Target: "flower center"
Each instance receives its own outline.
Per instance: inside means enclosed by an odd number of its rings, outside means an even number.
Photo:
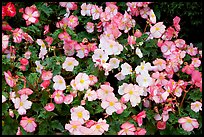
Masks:
[[[77,115],[79,118],[82,118],[83,116],[82,112],[78,112]]]
[[[27,121],[28,123],[32,123],[32,120],[28,119]]]
[[[192,120],[191,119],[187,119],[186,123],[187,122],[188,123],[192,123]]]
[[[109,102],[109,104],[110,106],[114,106],[114,102]]]
[[[72,128],[75,129],[77,128],[77,125],[72,125]]]
[[[74,64],[72,62],[67,62],[69,63],[66,65],[70,66]]]
[[[23,106],[24,105],[23,102],[20,102],[20,106]]]
[[[160,28],[156,27],[156,31],[160,30]]]
[[[59,83],[59,84],[63,84],[63,82],[60,78]]]
[[[131,91],[130,89],[129,94],[132,95],[133,93],[132,89]]]
[[[84,83],[84,79],[81,79],[80,82],[82,85]]]
[[[102,127],[100,125],[96,125],[96,129],[100,129]]]

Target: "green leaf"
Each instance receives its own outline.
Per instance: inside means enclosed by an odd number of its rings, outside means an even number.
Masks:
[[[64,131],[64,127],[62,125],[58,120],[53,120],[55,121],[51,121],[51,125],[52,129],[57,129],[61,131],[62,133]]]
[[[49,17],[53,12],[52,8],[49,8],[51,7],[44,5],[46,4],[43,4],[39,6],[38,9],[38,10],[42,11]]]
[[[53,112],[45,111],[47,110],[42,110],[39,115],[38,118],[42,118],[45,119],[50,118],[56,116],[57,116],[57,114]]]
[[[42,107],[43,106],[38,103],[34,103],[33,102],[32,107],[31,109],[38,113],[42,108]]]
[[[48,92],[44,91],[42,91],[42,96],[40,100],[43,106],[45,106],[47,104],[49,97],[49,96]]]
[[[3,115],[8,111],[9,105],[8,103],[3,103],[2,106],[2,115]]]
[[[29,78],[27,78],[30,83],[30,84],[35,85],[35,84],[38,80],[39,76],[38,77],[39,73],[30,73],[28,77]]]

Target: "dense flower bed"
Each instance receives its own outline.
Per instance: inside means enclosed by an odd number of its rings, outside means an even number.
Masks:
[[[166,26],[164,22],[158,21],[159,13],[153,10],[154,3],[150,2],[105,2],[101,3],[93,2],[35,2],[30,5],[25,3],[13,2],[4,2],[2,8],[2,74],[3,78],[2,83],[2,130],[3,134],[31,135],[35,134],[39,135],[43,134],[102,135],[162,135],[166,134],[179,135],[184,134],[188,135],[198,134],[202,134],[202,67],[201,65],[202,53],[193,43],[186,43],[184,39],[179,39],[179,31],[183,28],[179,24],[181,18],[177,16],[173,18],[171,26]]]

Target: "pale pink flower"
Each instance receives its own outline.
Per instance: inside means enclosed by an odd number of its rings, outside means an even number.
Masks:
[[[64,102],[65,104],[69,104],[73,101],[73,97],[74,98],[72,94],[69,94],[65,96],[64,98]]]
[[[14,117],[14,113],[12,109],[9,109],[9,115],[13,118]]]
[[[4,74],[6,82],[10,87],[15,87],[16,86],[16,82],[14,78],[12,76],[11,72],[8,70],[6,73],[4,70]]]
[[[88,101],[92,101],[97,99],[97,94],[95,90],[88,89],[86,92],[85,96],[84,94],[84,99],[88,98]]]
[[[94,30],[94,24],[91,22],[87,22],[86,28],[85,26],[87,32],[90,33],[92,33]]]
[[[93,131],[92,134],[95,135],[101,135],[106,131],[108,131],[109,125],[108,123],[107,125],[105,118],[104,121],[101,117],[98,121],[99,122],[97,122],[89,128]]]
[[[179,123],[181,124],[183,129],[186,131],[190,132],[191,131],[195,128],[198,128],[199,126],[199,124],[196,119],[195,119],[188,117],[183,117],[179,119],[178,122]]]
[[[135,37],[138,38],[142,36],[142,32],[138,29],[137,28],[134,34]]]
[[[20,124],[26,132],[34,132],[36,127],[37,127],[37,123],[36,125],[35,120],[34,118],[28,118],[26,115],[24,118],[23,116],[20,122]]]
[[[113,90],[115,90],[109,85],[102,85],[99,87],[101,88],[96,91],[98,96],[98,99],[100,99],[104,100],[105,99],[109,96],[114,96]]]
[[[105,63],[109,58],[107,53],[106,53],[101,49],[96,49],[94,52],[93,56],[92,54],[92,59],[94,62]]]
[[[192,58],[192,60],[191,64],[196,68],[200,66],[201,64],[201,60],[200,62],[199,58]]]
[[[22,40],[22,36],[23,30],[19,28],[14,29],[16,30],[12,30],[13,34],[13,42],[18,43],[20,43]]]
[[[106,12],[102,12],[100,16],[100,20],[103,22],[108,22],[111,18],[110,14]]]
[[[40,14],[37,9],[35,5],[31,5],[33,6],[27,7],[25,9],[25,13],[24,11],[23,17],[26,21],[26,24],[27,26],[31,24],[32,23],[36,24],[37,22],[38,24],[39,19],[38,19],[40,16]]]
[[[77,73],[79,74],[75,77],[75,81],[76,87],[79,91],[82,91],[89,88],[90,81],[89,76],[85,73]]]
[[[168,55],[172,54],[172,52],[176,50],[176,46],[175,46],[174,42],[170,41],[166,41],[162,44],[161,49],[161,50],[164,55]]]
[[[61,32],[58,36],[59,39],[63,41],[70,41],[71,40],[71,36],[65,31],[63,32]]]
[[[79,130],[81,133],[81,135],[94,135],[93,132],[93,130],[84,126],[81,126],[79,129]]]
[[[116,15],[118,11],[118,7],[116,5],[112,4],[108,4],[108,6],[106,6],[105,11],[107,13],[111,16],[109,17],[112,18]]]
[[[34,40],[33,39],[28,33],[23,32],[22,34],[22,38],[31,43],[33,43]]]
[[[20,61],[21,65],[24,65],[25,66],[29,64],[29,61],[25,58],[21,58]]]
[[[66,83],[63,77],[59,75],[57,75],[53,77],[53,81],[56,83],[53,84],[53,88],[56,90],[65,90],[66,88]]]
[[[153,26],[150,28],[150,31],[153,37],[156,38],[160,38],[165,31],[166,26],[162,24],[164,23],[163,22],[159,22],[157,23]]]
[[[43,33],[44,35],[48,33],[49,31],[49,25],[45,25],[44,28],[44,32]]]
[[[79,24],[78,17],[77,16],[72,15],[67,19],[68,23],[68,28],[69,26],[72,30]]]
[[[19,114],[19,115],[23,115],[26,114],[26,110],[31,108],[32,104],[32,102],[27,100],[28,98],[28,96],[24,94],[19,97],[21,98],[17,97],[15,100],[15,104],[14,102],[15,109],[19,109],[17,110]]]
[[[127,102],[130,100],[132,107],[134,107],[140,103],[141,101],[140,95],[143,93],[143,89],[136,85],[130,84],[129,84],[124,87],[123,96],[122,96],[126,103]]]
[[[2,51],[6,50],[8,46],[9,41],[9,37],[11,36],[7,35],[4,35],[2,32]]]
[[[137,115],[133,115],[132,117],[138,124],[138,126],[142,126],[143,122],[143,118],[147,117],[146,116],[146,111],[142,110],[144,111],[142,111],[138,114]]]
[[[140,11],[139,9],[141,17],[145,19],[147,19],[150,11],[150,8],[148,7],[144,7],[146,8],[142,8]]]
[[[90,84],[88,85],[92,86],[96,83],[98,82],[98,78],[97,77],[93,75],[89,75]]]
[[[29,51],[25,52],[24,56],[26,59],[30,59],[30,55],[33,54]]]
[[[137,126],[135,133],[135,135],[145,135],[146,133],[146,129],[138,127]]]
[[[157,23],[156,22],[156,17],[154,11],[151,9],[149,12],[150,22],[153,24]]]
[[[86,16],[91,16],[91,9],[92,5],[90,4],[83,3],[81,6],[81,15],[83,16],[88,15]]]
[[[45,54],[46,56],[47,52],[46,46],[42,39],[37,39],[37,41],[36,41],[38,45],[40,45],[41,46],[39,56],[40,59],[41,57],[43,61]]]
[[[3,94],[2,96],[2,103],[3,103],[7,100],[5,96]]]
[[[118,133],[118,135],[134,135],[134,133],[136,129],[134,125],[135,124],[128,123],[130,122],[126,122],[122,124],[121,127],[122,128]]]
[[[84,124],[86,119],[87,121],[90,117],[90,115],[89,111],[88,111],[82,106],[77,106],[79,107],[75,107],[71,108],[70,113],[71,111],[71,120],[76,121],[78,121],[82,124]]]
[[[74,79],[72,79],[70,83],[71,86],[73,90],[77,90],[76,84]]]
[[[191,42],[190,45],[187,45],[187,53],[192,56],[195,56],[198,52],[198,48],[193,46],[193,44]]]
[[[115,69],[119,67],[120,60],[116,58],[112,58],[109,60],[109,64],[112,66],[110,67]]]
[[[47,103],[45,107],[44,107],[46,111],[53,111],[55,109],[55,105],[52,103],[48,103],[48,105]]]
[[[40,73],[41,75],[42,71],[43,67],[44,68],[40,63],[40,61],[35,61],[35,63],[37,67],[36,66],[36,71]]]
[[[129,35],[128,38],[128,44],[132,47],[130,48],[134,49],[134,46],[132,45],[136,44],[136,37],[132,36]]]
[[[66,70],[67,71],[73,71],[74,67],[79,65],[79,63],[75,58],[71,57],[66,57],[65,61],[62,65],[62,68]]]
[[[121,109],[121,103],[117,101],[119,100],[114,96],[108,96],[107,95],[106,100],[102,100],[101,106],[104,110],[105,108],[105,110],[108,115],[112,115],[112,113],[117,111],[117,110]]]
[[[124,75],[132,74],[132,66],[131,66],[127,63],[126,62],[122,64],[121,67],[122,71],[121,69],[121,74]]]
[[[121,72],[117,73],[114,77],[118,78],[116,79],[120,81],[125,79],[125,75],[121,75],[123,74]]]
[[[77,121],[70,121],[70,123],[69,124],[65,124],[65,129],[69,131],[72,135],[81,135],[81,133],[79,129],[81,128],[79,127],[83,127],[82,126],[81,122]]]
[[[174,95],[178,97],[180,97],[182,95],[182,91],[183,91],[181,87],[179,86],[178,85],[174,91]]]
[[[173,20],[173,24],[177,31],[180,31],[180,27],[179,23],[180,21],[180,17],[176,16]]]
[[[48,46],[49,48],[51,44],[52,44],[53,40],[53,38],[49,36],[46,36],[45,41],[47,42]]]
[[[23,94],[28,95],[30,95],[34,92],[30,89],[28,88],[24,88],[20,90],[19,89],[18,94],[23,95]]]
[[[166,67],[166,61],[162,59],[158,58],[160,59],[157,58],[157,59],[153,61],[154,66],[157,66],[157,69],[160,71],[164,70]]]
[[[16,93],[15,92],[10,92],[9,95],[9,99],[12,100],[12,101],[15,105],[15,101]]]
[[[103,10],[102,11],[102,7],[99,8],[97,5],[92,5],[91,10],[92,19],[95,20],[100,18],[100,14],[101,14]]]
[[[196,112],[199,112],[200,109],[202,112],[202,103],[198,101],[197,101],[193,103],[191,103],[191,109]]]
[[[58,104],[62,104],[64,101],[64,94],[62,90],[57,90],[52,94],[51,98],[54,98],[55,103]]]

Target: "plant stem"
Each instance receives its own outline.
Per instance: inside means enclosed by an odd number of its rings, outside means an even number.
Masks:
[[[185,92],[180,105],[180,109],[182,106],[187,93],[193,86],[192,84],[188,90],[184,90],[184,92]]]

